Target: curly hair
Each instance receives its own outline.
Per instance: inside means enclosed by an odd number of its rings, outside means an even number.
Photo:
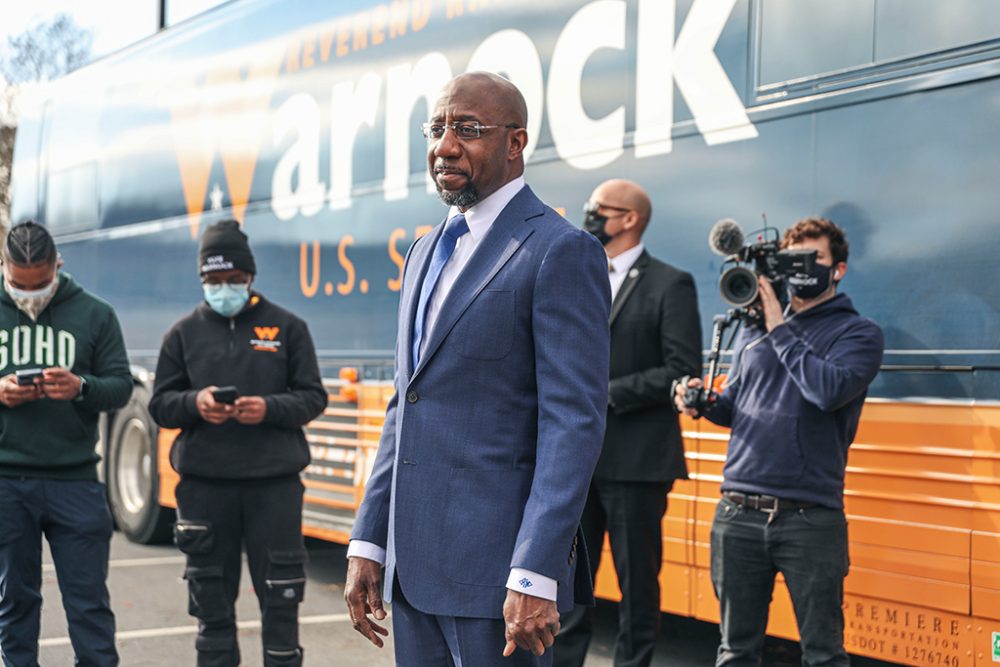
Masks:
[[[844,231],[836,224],[826,218],[803,218],[785,231],[781,243],[781,248],[786,248],[790,245],[798,243],[805,239],[813,239],[826,238],[829,243],[832,259],[834,264],[848,261],[849,247]]]

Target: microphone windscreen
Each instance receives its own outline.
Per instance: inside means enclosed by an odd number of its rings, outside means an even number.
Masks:
[[[738,253],[743,246],[745,239],[744,234],[739,224],[733,219],[727,218],[718,221],[712,228],[709,235],[709,244],[712,250],[719,255],[728,256]]]

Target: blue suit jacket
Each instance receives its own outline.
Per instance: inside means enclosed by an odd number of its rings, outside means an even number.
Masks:
[[[501,619],[510,567],[524,568],[559,581],[558,606],[564,612],[575,602],[592,603],[589,569],[578,528],[592,473],[599,456],[604,432],[608,391],[610,293],[606,255],[595,238],[573,227],[538,199],[526,185],[507,205],[480,243],[443,304],[417,368],[411,366],[411,333],[420,287],[443,224],[413,244],[404,267],[396,350],[395,395],[389,403],[379,450],[352,536],[387,548],[384,598],[391,600],[393,581],[397,576],[410,604],[428,614]]]

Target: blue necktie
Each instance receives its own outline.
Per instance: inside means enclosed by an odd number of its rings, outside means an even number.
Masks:
[[[458,239],[469,231],[465,215],[459,214],[448,221],[442,234],[434,250],[433,256],[423,281],[416,312],[412,340],[412,350],[413,370],[418,365],[422,340],[425,334],[426,312],[440,277],[441,272],[454,252]]]

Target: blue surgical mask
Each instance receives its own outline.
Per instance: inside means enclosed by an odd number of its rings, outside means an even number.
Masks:
[[[233,317],[243,309],[249,298],[249,284],[230,284],[226,283],[213,285],[209,284],[203,285],[204,298],[210,307],[221,316],[229,318]]]

